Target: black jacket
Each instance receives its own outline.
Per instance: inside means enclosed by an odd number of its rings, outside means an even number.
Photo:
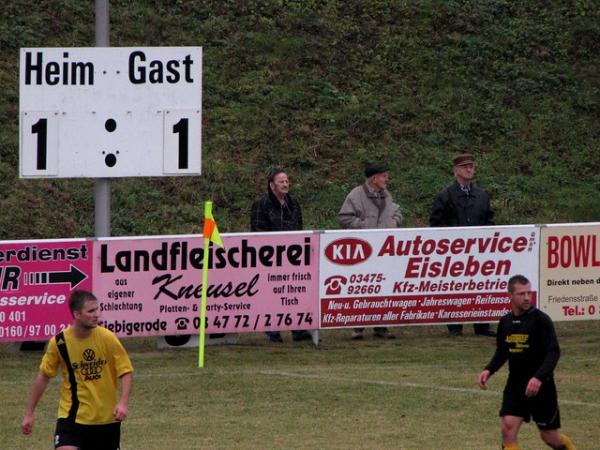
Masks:
[[[299,203],[287,193],[286,196],[286,201],[283,206],[269,188],[269,191],[262,196],[252,205],[251,214],[251,231],[291,231],[303,229],[303,222],[301,209]]]
[[[477,226],[494,225],[493,217],[494,213],[491,207],[488,194],[483,190],[472,184],[468,194],[462,191],[458,182],[454,181],[439,192],[435,199],[430,217],[430,226],[434,227],[453,226]]]

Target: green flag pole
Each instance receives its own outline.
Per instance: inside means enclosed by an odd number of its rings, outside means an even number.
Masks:
[[[210,240],[210,236],[206,236],[204,232],[203,266],[202,273],[201,305],[200,310],[200,320],[199,351],[198,368],[204,368],[204,362],[206,313],[208,274],[208,259]],[[205,202],[204,215],[204,221],[206,222],[207,218],[212,218],[212,202],[210,201]]]

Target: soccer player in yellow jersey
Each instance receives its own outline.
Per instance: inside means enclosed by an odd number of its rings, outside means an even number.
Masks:
[[[56,376],[61,367],[63,379],[61,388],[57,422],[54,440],[55,450],[118,450],[120,445],[120,424],[128,416],[128,406],[133,378],[133,368],[126,351],[114,333],[103,327],[97,327],[100,314],[98,301],[92,293],[80,290],[72,293],[69,300],[69,305],[73,318],[72,324],[50,340],[32,389],[21,426],[22,432],[29,435],[32,431],[35,409],[51,378]],[[121,386],[119,398],[117,400],[118,382],[120,378]]]

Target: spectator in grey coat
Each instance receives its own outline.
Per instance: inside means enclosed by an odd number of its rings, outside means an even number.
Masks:
[[[374,163],[367,166],[365,170],[366,181],[352,190],[347,196],[338,214],[338,220],[343,228],[350,229],[394,228],[402,225],[403,219],[399,205],[394,202],[387,188],[387,184],[389,180],[389,167],[382,163]],[[374,333],[375,337],[391,339],[396,337],[385,327],[374,327]],[[362,339],[364,328],[355,328],[352,333],[352,339]]]

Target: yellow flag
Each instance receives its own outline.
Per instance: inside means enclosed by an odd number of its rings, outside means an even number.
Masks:
[[[208,204],[205,208],[205,213],[203,233],[203,238],[208,239],[220,247],[223,247],[223,245],[218,229],[216,222],[212,215],[212,202],[207,202]]]
[[[200,313],[200,325],[198,367],[203,368],[204,366],[205,329],[207,325],[206,314],[207,292],[208,282],[208,246],[211,241],[220,247],[224,247],[218,229],[217,225],[212,215],[212,201],[205,202],[203,235],[204,239],[204,248],[202,278],[202,287]]]

